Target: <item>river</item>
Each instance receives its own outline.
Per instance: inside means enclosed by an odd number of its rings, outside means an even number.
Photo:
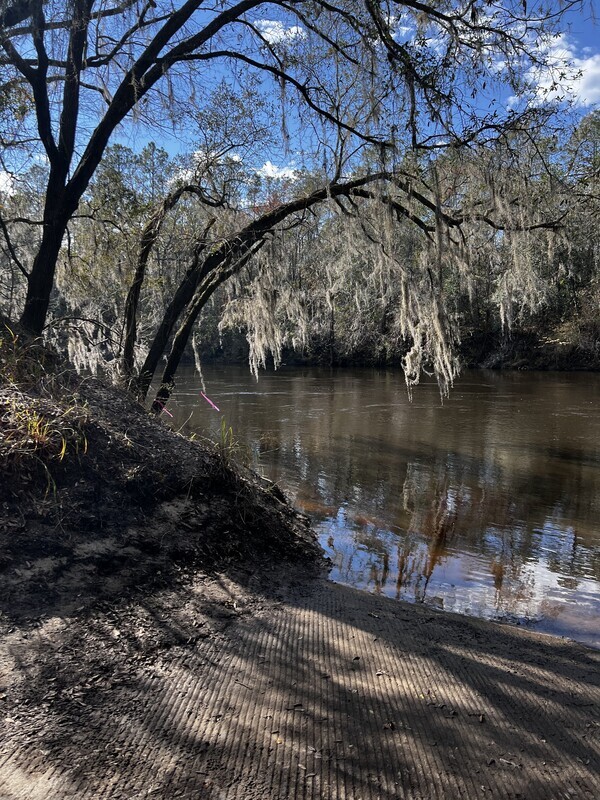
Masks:
[[[332,562],[332,579],[364,590],[459,613],[510,622],[600,647],[600,375],[585,373],[545,373],[465,371],[443,404],[434,381],[422,382],[409,402],[401,371],[294,368],[262,373],[257,383],[243,366],[218,366],[204,369],[206,394],[220,409],[218,413],[201,397],[202,381],[193,370],[183,370],[169,407],[174,427],[220,440],[222,419],[232,428],[235,453],[284,489],[294,504],[311,517],[323,547]]]

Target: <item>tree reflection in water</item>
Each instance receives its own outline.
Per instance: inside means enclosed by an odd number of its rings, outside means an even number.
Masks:
[[[296,504],[313,518],[324,548],[333,563],[332,578],[367,590],[464,613],[534,624],[538,629],[572,636],[600,646],[600,423],[595,412],[600,394],[600,375],[466,372],[443,406],[435,385],[419,386],[412,404],[408,402],[400,373],[388,371],[284,370],[253,382],[244,369],[206,369],[205,378],[240,443],[254,453],[256,467],[285,487]],[[176,397],[176,423],[191,414],[194,430],[219,425],[196,400],[198,379],[191,374]]]

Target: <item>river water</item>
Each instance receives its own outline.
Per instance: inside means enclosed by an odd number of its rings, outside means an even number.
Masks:
[[[182,372],[169,408],[174,426],[219,440],[222,418],[232,427],[237,454],[284,488],[294,504],[312,518],[322,545],[333,564],[331,579],[371,592],[465,614],[511,622],[600,647],[600,374],[466,371],[442,404],[436,383],[426,382],[417,387],[410,403],[401,371],[287,368],[262,374],[257,383],[245,367],[225,366],[204,369],[207,395],[220,407],[218,413],[200,396],[201,380],[192,370]]]

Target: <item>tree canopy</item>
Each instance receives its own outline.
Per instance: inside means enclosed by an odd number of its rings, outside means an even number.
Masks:
[[[560,154],[564,144],[551,125],[552,105],[537,98],[539,70],[557,70],[546,48],[566,9],[577,4],[437,0],[431,3],[388,0],[203,2],[199,0],[24,0],[0,6],[3,168],[20,190],[5,190],[0,222],[4,245],[5,294],[11,314],[20,313],[22,325],[36,335],[70,306],[86,305],[78,286],[101,279],[121,295],[96,318],[113,340],[121,319],[120,362],[129,375],[139,363],[144,388],[171,340],[167,385],[200,312],[220,286],[234,278],[226,319],[233,325],[245,312],[255,330],[255,363],[264,360],[265,347],[278,344],[264,296],[265,285],[302,321],[306,306],[292,280],[275,272],[274,253],[301,227],[331,248],[323,277],[327,305],[350,286],[357,302],[376,285],[383,304],[396,307],[397,338],[409,343],[405,363],[409,382],[416,381],[425,359],[431,361],[444,386],[452,379],[452,315],[443,300],[449,283],[458,281],[472,297],[479,270],[492,263],[502,313],[508,322],[515,303],[535,305],[543,293],[538,277],[556,258],[546,233],[560,229],[566,216],[566,187],[589,197],[590,162],[579,180],[566,180]],[[175,219],[185,219],[185,238],[178,241],[179,265],[160,268],[160,308],[141,323],[155,330],[139,332],[140,294],[163,234],[176,235]],[[190,156],[175,163],[155,147],[133,155],[110,144],[134,131],[142,138],[179,137]],[[590,146],[573,143],[580,166]],[[293,165],[281,171],[270,163],[287,158]],[[257,163],[263,163],[263,185],[257,186]],[[355,282],[359,273],[367,280],[361,290]],[[105,306],[107,294],[96,297],[96,306]]]

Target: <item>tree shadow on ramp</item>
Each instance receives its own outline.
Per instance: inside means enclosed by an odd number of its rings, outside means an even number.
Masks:
[[[13,671],[21,676],[20,704],[13,706],[0,762],[0,783],[7,798],[73,796],[91,798],[184,797],[214,800],[279,800],[284,798],[443,799],[492,797],[537,799],[598,796],[598,653],[572,644],[450,614],[440,614],[316,579],[277,582],[257,593],[257,579],[248,573],[245,578],[204,578],[167,594],[144,597],[116,609],[101,611],[78,623],[57,622],[12,643]],[[15,792],[24,776],[47,776],[36,796]]]

